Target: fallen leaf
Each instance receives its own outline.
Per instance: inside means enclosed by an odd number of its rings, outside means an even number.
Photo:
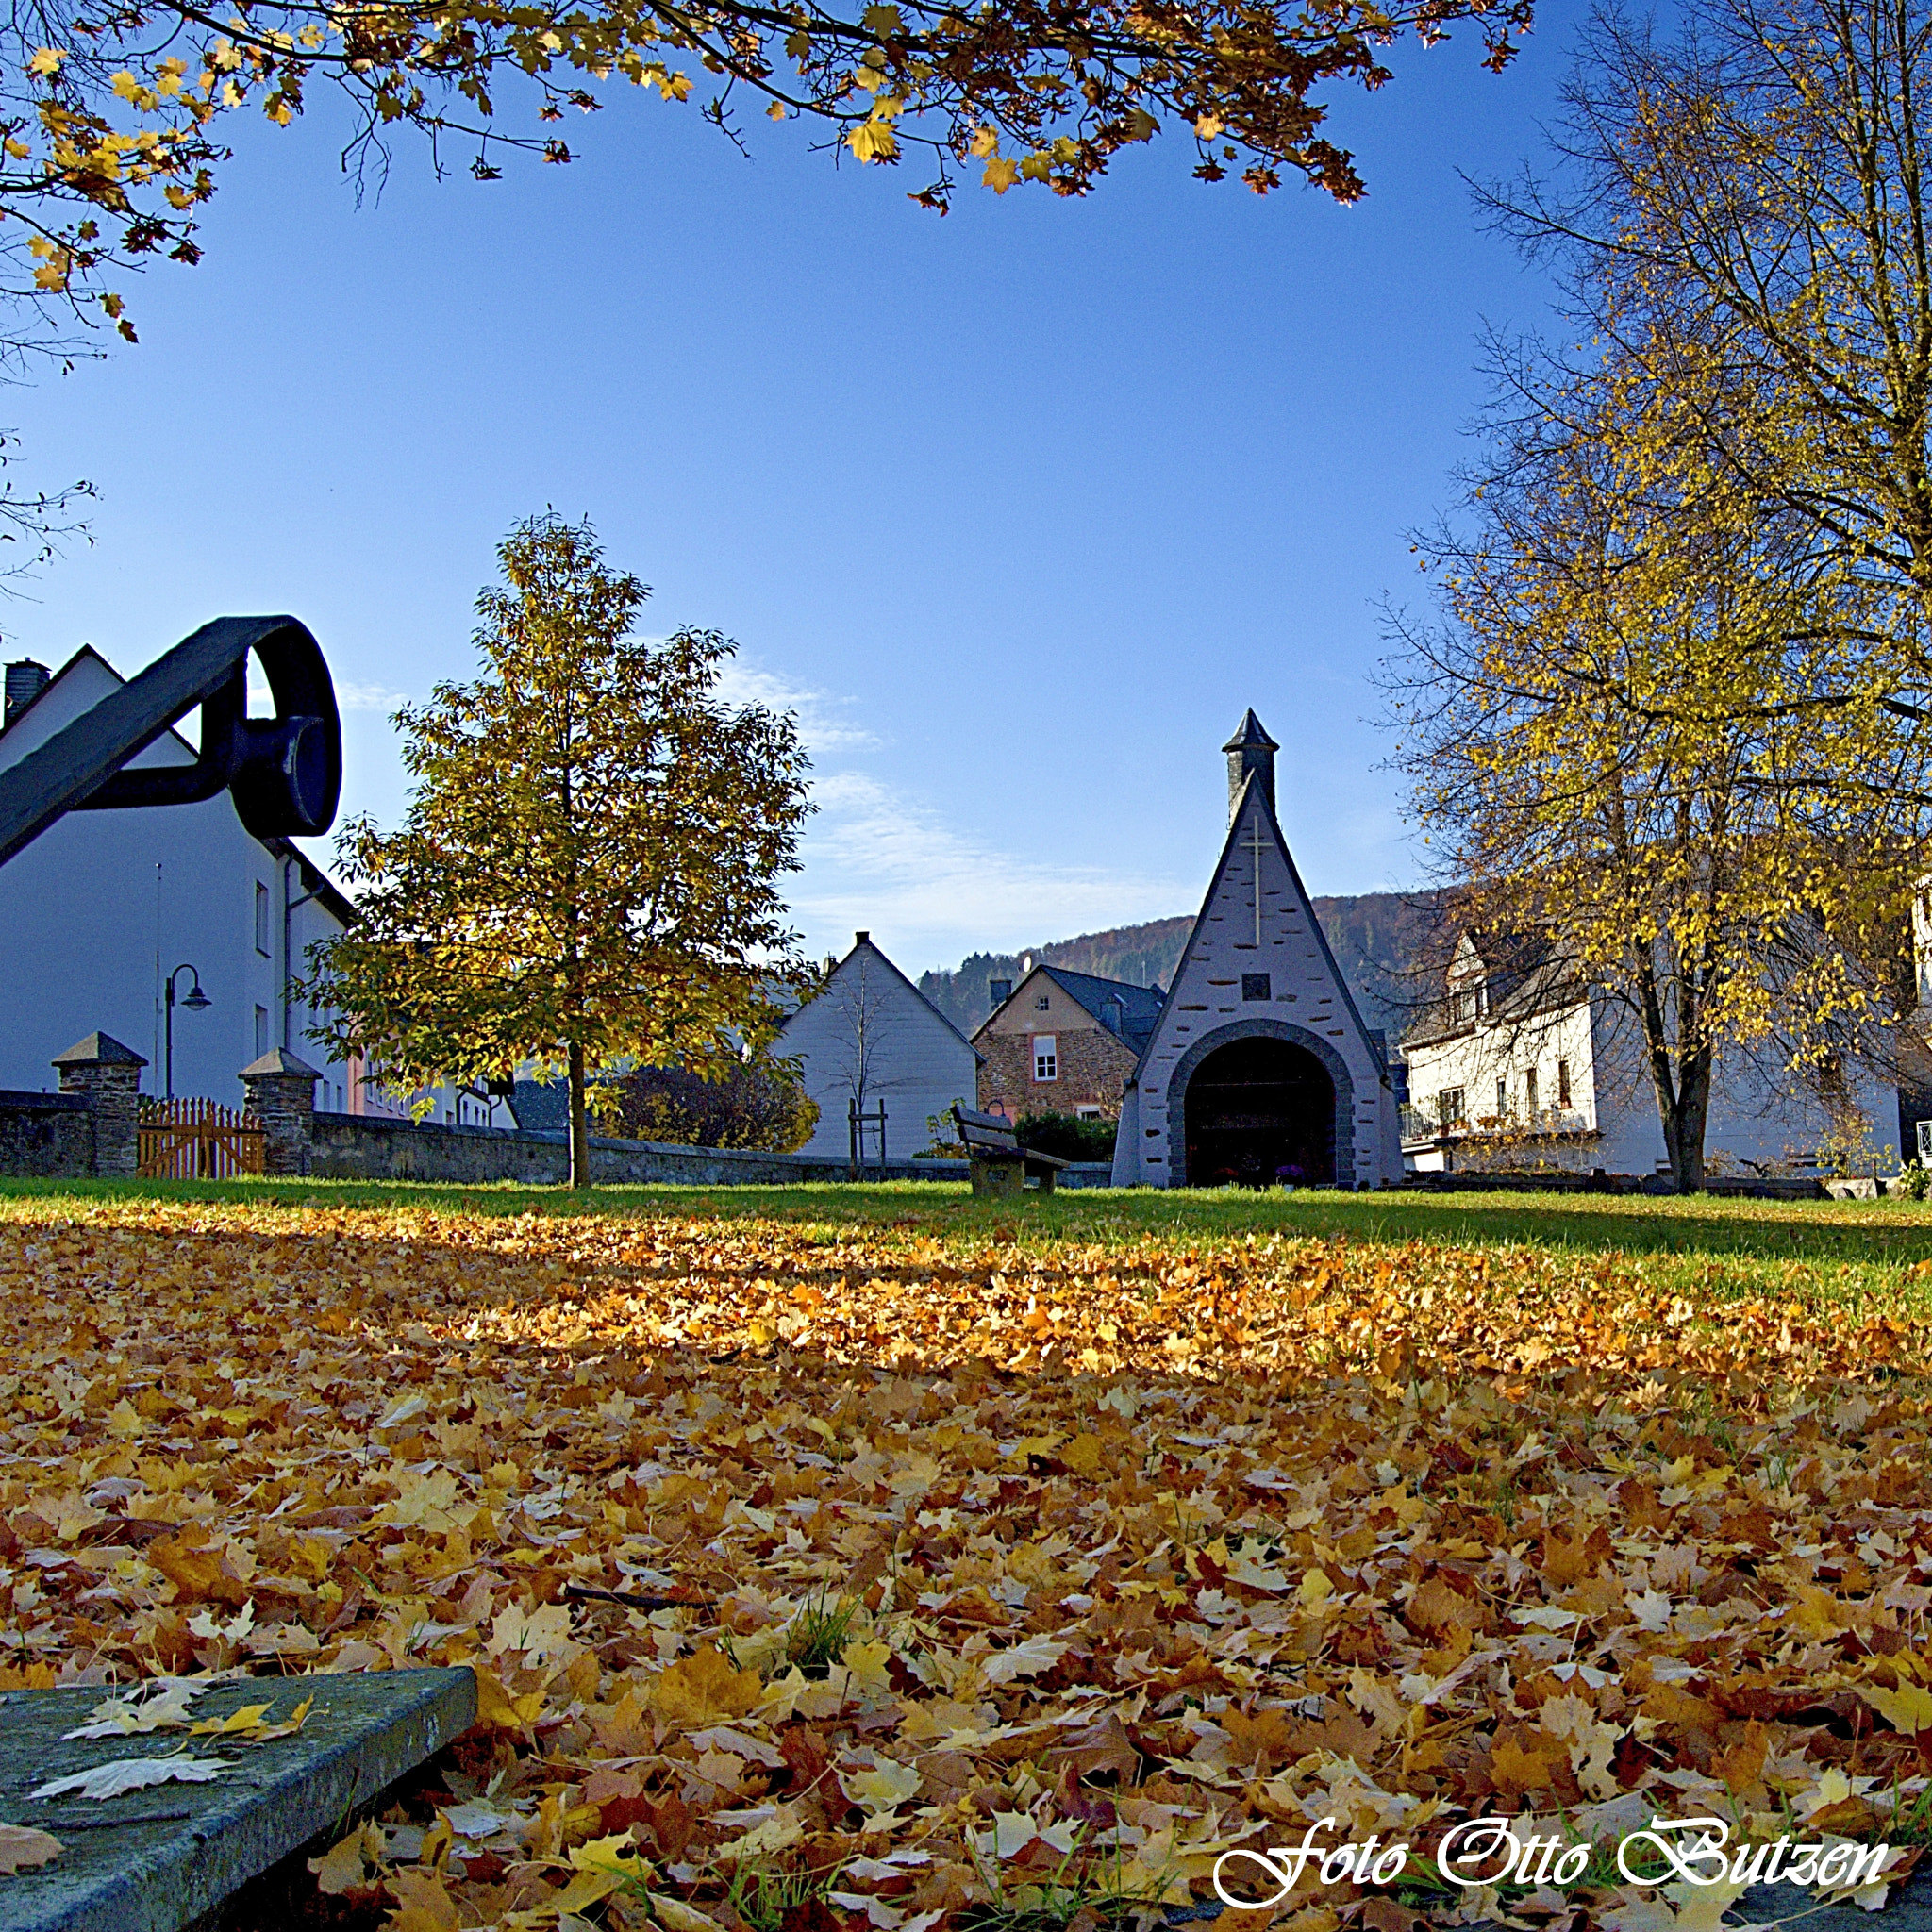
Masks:
[[[0,1822],[0,1874],[13,1875],[23,1871],[42,1867],[59,1856],[65,1848],[58,1839],[42,1830]]]
[[[44,1783],[27,1795],[40,1801],[72,1794],[96,1800],[111,1799],[129,1791],[172,1781],[193,1783],[211,1781],[234,1767],[231,1760],[173,1757],[162,1758],[128,1758],[112,1761]]]

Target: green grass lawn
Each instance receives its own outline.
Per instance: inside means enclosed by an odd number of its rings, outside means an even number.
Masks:
[[[774,1188],[609,1187],[580,1197],[559,1188],[259,1179],[215,1182],[56,1181],[0,1178],[0,1203],[155,1200],[328,1208],[414,1208],[479,1214],[699,1215],[804,1224],[825,1231],[898,1229],[908,1236],[973,1242],[993,1238],[1024,1247],[1061,1241],[1129,1243],[1151,1235],[1186,1245],[1284,1235],[1394,1245],[1417,1240],[1460,1246],[1541,1248],[1578,1258],[1614,1254],[1663,1257],[1667,1273],[1730,1291],[1804,1286],[1834,1294],[1877,1292],[1932,1307],[1932,1283],[1922,1285],[1908,1271],[1932,1260],[1932,1202],[1790,1202],[1514,1192],[1446,1195],[1219,1191],[1071,1191],[1017,1201],[974,1202],[962,1183],[904,1183]]]

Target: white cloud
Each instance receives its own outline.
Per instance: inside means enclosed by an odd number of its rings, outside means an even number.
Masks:
[[[375,711],[389,713],[409,701],[408,694],[374,683],[344,682],[337,684],[336,692],[340,708],[346,711]]]
[[[390,713],[409,700],[408,693],[391,690],[379,684],[338,681],[335,686],[338,707],[341,711],[369,711]],[[273,706],[273,694],[267,683],[250,683],[247,698],[252,710],[265,714]]]
[[[856,702],[792,682],[781,675],[739,657],[726,660],[717,680],[720,695],[733,705],[758,704],[776,711],[795,713],[801,737],[808,752],[874,747],[879,741],[874,734],[839,714]]]
[[[1091,867],[1057,866],[1000,851],[945,822],[927,807],[858,771],[825,774],[812,788],[819,808],[804,841],[805,870],[790,895],[812,953],[844,951],[853,929],[867,928],[906,971],[915,973],[928,965],[953,965],[971,951],[1010,949],[1191,909],[1202,884]]]

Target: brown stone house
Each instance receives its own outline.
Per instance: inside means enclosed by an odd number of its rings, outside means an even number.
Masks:
[[[1017,986],[997,979],[991,984],[994,1008],[972,1039],[982,1058],[976,1081],[980,1109],[1015,1118],[1027,1111],[1050,1111],[1094,1118],[1118,1118],[1123,1093],[1159,1014],[1164,996],[1159,987],[1141,987],[1038,963],[1025,972]]]

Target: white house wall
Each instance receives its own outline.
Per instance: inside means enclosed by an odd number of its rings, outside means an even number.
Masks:
[[[1647,1175],[1667,1162],[1655,1097],[1647,1074],[1635,1060],[1635,1042],[1611,1031],[1620,1017],[1599,997],[1527,1021],[1483,1022],[1468,1032],[1407,1048],[1411,1106],[1432,1125],[1439,1118],[1439,1094],[1460,1087],[1465,1094],[1465,1116],[1474,1123],[1495,1115],[1495,1082],[1506,1081],[1509,1119],[1527,1123],[1527,1070],[1536,1069],[1539,1111],[1557,1108],[1559,1059],[1570,1063],[1572,1102],[1561,1113],[1595,1138],[1495,1149],[1494,1162],[1536,1157],[1576,1169]],[[1713,1173],[1778,1167],[1811,1156],[1831,1126],[1824,1110],[1785,1075],[1762,1073],[1748,1057],[1736,1052],[1719,1058],[1707,1130],[1707,1161]],[[1850,1096],[1873,1123],[1873,1141],[1880,1149],[1896,1147],[1896,1088],[1861,1073]],[[1479,1141],[1452,1156],[1458,1166],[1476,1164],[1483,1157]],[[1435,1149],[1416,1157],[1420,1171],[1441,1170],[1443,1157]]]
[[[1406,1049],[1411,1107],[1432,1125],[1441,1119],[1441,1095],[1458,1089],[1465,1094],[1463,1117],[1473,1122],[1495,1115],[1495,1084],[1506,1081],[1510,1117],[1525,1118],[1528,1069],[1536,1069],[1539,1110],[1559,1108],[1559,1061],[1569,1063],[1572,1100],[1564,1114],[1584,1130],[1595,1133],[1605,1124],[1598,1116],[1592,1025],[1589,1003],[1579,1000],[1568,1008],[1524,1022],[1481,1020],[1466,1030],[1428,1043],[1412,1043]],[[1609,1166],[1598,1142],[1592,1141],[1573,1163],[1584,1167]],[[1441,1168],[1441,1156],[1424,1153],[1416,1163],[1423,1172]]]
[[[1353,1091],[1353,1117],[1337,1121],[1338,1169],[1351,1164],[1356,1185],[1380,1185],[1401,1174],[1397,1106],[1380,1057],[1365,1031],[1321,935],[1318,922],[1259,785],[1251,782],[1238,810],[1230,837],[1129,1095],[1116,1143],[1115,1184],[1171,1185],[1182,1099],[1168,1089],[1182,1058],[1200,1041],[1253,1020],[1282,1023],[1312,1036],[1344,1063]],[[1241,974],[1267,972],[1272,997],[1265,1003],[1241,1000]],[[1256,866],[1259,867],[1259,940],[1256,936]]]
[[[142,1091],[161,1091],[163,1050],[157,951],[162,974],[184,960],[198,967],[208,1009],[175,1012],[175,1091],[239,1105],[244,1096],[237,1074],[267,1047],[281,1044],[283,957],[280,908],[287,862],[243,829],[225,793],[197,805],[71,813],[0,869],[0,989],[8,1021],[0,1033],[0,1086],[35,1091],[58,1086],[50,1058],[98,1028],[148,1058]],[[9,766],[118,687],[112,672],[92,657],[82,657],[0,739],[0,766]],[[306,1009],[294,1020],[291,1049],[324,1072],[317,1106],[346,1100],[347,1072],[303,1037]],[[325,907],[313,902],[290,915],[298,972],[303,947],[336,924]],[[136,767],[191,762],[192,755],[170,734],[134,761]],[[268,952],[255,946],[257,886],[269,894]]]
[[[883,1103],[886,1113],[885,1157],[892,1161],[911,1158],[933,1144],[929,1117],[944,1116],[955,1102],[974,1105],[977,1058],[969,1043],[869,941],[840,961],[818,995],[788,1019],[775,1051],[803,1062],[805,1091],[821,1109],[817,1126],[804,1152],[842,1157],[850,1153],[849,1109],[856,1084],[858,1018],[864,1016],[867,1043],[864,1105],[869,1114]],[[867,1157],[875,1158],[876,1140],[867,1138]]]

